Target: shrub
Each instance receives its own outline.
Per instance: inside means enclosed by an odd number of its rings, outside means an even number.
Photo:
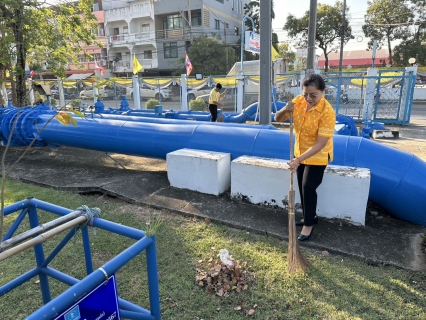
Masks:
[[[189,108],[190,110],[199,111],[205,111],[206,109],[206,105],[205,101],[201,98],[198,98],[194,100],[191,100],[189,104]]]
[[[146,102],[146,109],[155,109],[153,108],[157,105],[160,105],[160,101],[155,99],[151,99]]]
[[[80,110],[81,102],[83,102],[79,99],[74,99],[69,103],[72,109],[76,110]]]

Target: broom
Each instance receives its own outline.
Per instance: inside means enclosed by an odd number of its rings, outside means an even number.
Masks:
[[[308,265],[307,261],[300,251],[300,249],[297,238],[296,229],[294,204],[295,206],[295,192],[293,186],[293,172],[290,172],[290,187],[288,195],[288,228],[289,232],[288,249],[288,271],[291,275],[295,273],[299,270],[302,271],[306,271]],[[290,117],[290,162],[294,157],[293,134],[293,112],[291,112]]]

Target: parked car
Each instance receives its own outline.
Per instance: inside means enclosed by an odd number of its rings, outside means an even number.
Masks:
[[[74,99],[79,97],[79,94],[76,87],[65,87],[63,88],[64,92],[64,98],[69,100],[70,99]],[[59,99],[59,91],[56,85],[51,88],[52,97],[57,100]]]
[[[142,99],[155,99],[161,101],[173,100],[174,94],[169,88],[163,89],[153,89],[143,86],[144,87],[140,87],[140,95]],[[133,99],[133,87],[127,87],[126,94],[127,98]]]
[[[210,94],[212,88],[208,87],[209,86],[205,86],[200,89],[196,90],[190,90],[187,92],[188,100],[193,100],[202,95]]]
[[[113,88],[106,86],[102,86],[102,87],[98,89],[100,97],[103,99],[114,99],[115,97],[116,92],[115,92],[114,88]],[[89,99],[93,99],[94,97],[94,92],[93,88],[87,87],[80,92],[80,97],[82,100]]]

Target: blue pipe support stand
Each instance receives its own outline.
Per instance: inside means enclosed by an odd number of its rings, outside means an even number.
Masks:
[[[386,128],[383,123],[376,122],[369,120],[363,122],[364,126],[362,129],[361,136],[365,138],[370,139],[371,135],[374,131],[375,130],[386,130]]]

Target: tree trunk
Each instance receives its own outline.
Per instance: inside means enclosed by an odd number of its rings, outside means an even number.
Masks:
[[[16,21],[14,31],[14,36],[16,44],[17,61],[16,66],[16,75],[15,73],[16,81],[16,90],[17,98],[16,107],[22,107],[25,105],[26,97],[25,67],[26,61],[26,52],[24,44],[23,46],[24,41],[23,30],[23,25],[22,20],[18,18]]]
[[[389,63],[392,67],[392,50],[390,38],[389,33],[387,38],[388,42],[388,51],[389,59]]]
[[[328,72],[328,54],[324,52],[325,62],[325,72]]]

